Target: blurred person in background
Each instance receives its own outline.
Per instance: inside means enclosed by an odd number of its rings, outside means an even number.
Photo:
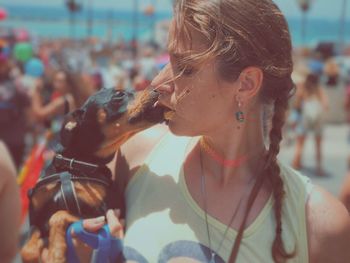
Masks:
[[[126,74],[124,70],[119,64],[119,59],[118,57],[115,53],[112,58],[109,62],[107,67],[106,68],[103,72],[103,77],[104,87],[107,88],[114,88],[121,89],[116,87],[120,85],[120,79]],[[122,90],[124,88],[122,87],[121,87]]]
[[[0,139],[0,211],[0,231],[1,235],[0,242],[0,259],[1,263],[11,263],[17,252],[20,230],[20,199],[18,186],[16,180],[16,169],[9,153],[4,143]]]
[[[142,57],[137,61],[137,73],[135,77],[133,82],[133,86],[136,91],[140,91],[143,90],[149,86],[153,78],[157,75],[158,71],[157,65],[155,59],[154,51],[152,47],[145,47],[143,51]]]
[[[313,134],[315,138],[316,162],[316,171],[318,175],[323,175],[322,162],[322,148],[323,114],[328,108],[328,100],[320,85],[320,79],[318,75],[314,73],[309,73],[306,78],[304,83],[297,88],[295,99],[295,108],[299,113],[298,121],[296,127],[297,139],[295,156],[292,164],[293,168],[300,170],[302,167],[302,154],[306,137],[309,132]]]
[[[19,168],[22,162],[25,150],[25,137],[27,130],[26,114],[30,104],[30,100],[25,89],[18,85],[15,80],[11,75],[11,68],[12,70],[11,62],[9,58],[0,54],[0,139],[5,143],[9,150],[17,168]]]
[[[45,92],[45,86],[43,80],[38,80],[37,84],[34,89],[32,97],[32,113],[36,122],[40,122],[42,124],[46,124],[47,132],[44,133],[44,137],[48,140],[47,148],[52,150],[56,148],[60,130],[66,114],[82,105],[85,101],[93,92],[93,84],[89,78],[84,75],[84,76],[77,73],[72,73],[62,70],[58,70],[53,74],[52,81],[52,85],[53,91],[49,102],[45,103],[43,95]]]
[[[90,81],[92,85],[94,93],[95,92],[96,92],[103,88],[104,86],[103,78],[101,73],[99,72],[92,72],[94,73],[90,74]]]
[[[35,121],[44,123],[46,121],[50,120],[54,117],[56,119],[62,117],[70,111],[76,108],[74,98],[71,92],[72,89],[68,79],[67,74],[63,71],[58,70],[53,76],[52,82],[53,92],[51,96],[50,100],[46,105],[45,103],[43,95],[45,92],[45,85],[44,80],[38,80],[35,86],[32,96],[32,111]],[[53,126],[56,123],[52,122]],[[54,130],[59,129],[58,127]]]
[[[326,88],[337,88],[339,84],[343,84],[341,82],[340,70],[338,65],[334,59],[332,58],[328,58],[330,59],[326,60],[323,71],[323,78],[324,84]]]
[[[32,107],[33,113],[37,121],[43,121],[51,118],[55,116],[62,116],[66,114],[70,111],[82,105],[91,93],[92,89],[91,86],[86,83],[86,85],[78,80],[76,76],[63,70],[59,70],[54,73],[52,81],[53,89],[53,93],[51,97],[51,100],[48,104],[44,105],[43,101],[42,94],[44,88],[44,84],[42,80],[38,81],[33,93],[32,100]]]

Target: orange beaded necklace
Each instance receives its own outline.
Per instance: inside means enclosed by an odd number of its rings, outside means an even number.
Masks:
[[[210,157],[221,165],[225,167],[238,167],[242,165],[243,163],[247,161],[248,157],[248,155],[244,155],[234,159],[225,159],[221,154],[216,151],[208,144],[203,137],[200,140],[200,145],[203,150],[207,153],[208,153]]]

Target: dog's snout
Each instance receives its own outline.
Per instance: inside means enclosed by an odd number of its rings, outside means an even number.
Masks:
[[[155,90],[161,94],[161,95],[166,94],[170,94],[174,91],[174,87],[172,85],[168,84],[163,84],[165,85],[160,85],[155,88]]]

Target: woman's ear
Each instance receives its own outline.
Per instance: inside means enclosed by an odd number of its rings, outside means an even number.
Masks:
[[[260,90],[262,86],[263,80],[263,73],[261,69],[257,67],[249,67],[244,69],[241,73],[239,77],[239,86],[237,94],[242,100],[246,101],[256,96]]]

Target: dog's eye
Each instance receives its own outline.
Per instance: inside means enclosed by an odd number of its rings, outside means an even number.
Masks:
[[[118,91],[113,95],[112,100],[115,101],[121,101],[125,98],[126,94],[124,91]]]

